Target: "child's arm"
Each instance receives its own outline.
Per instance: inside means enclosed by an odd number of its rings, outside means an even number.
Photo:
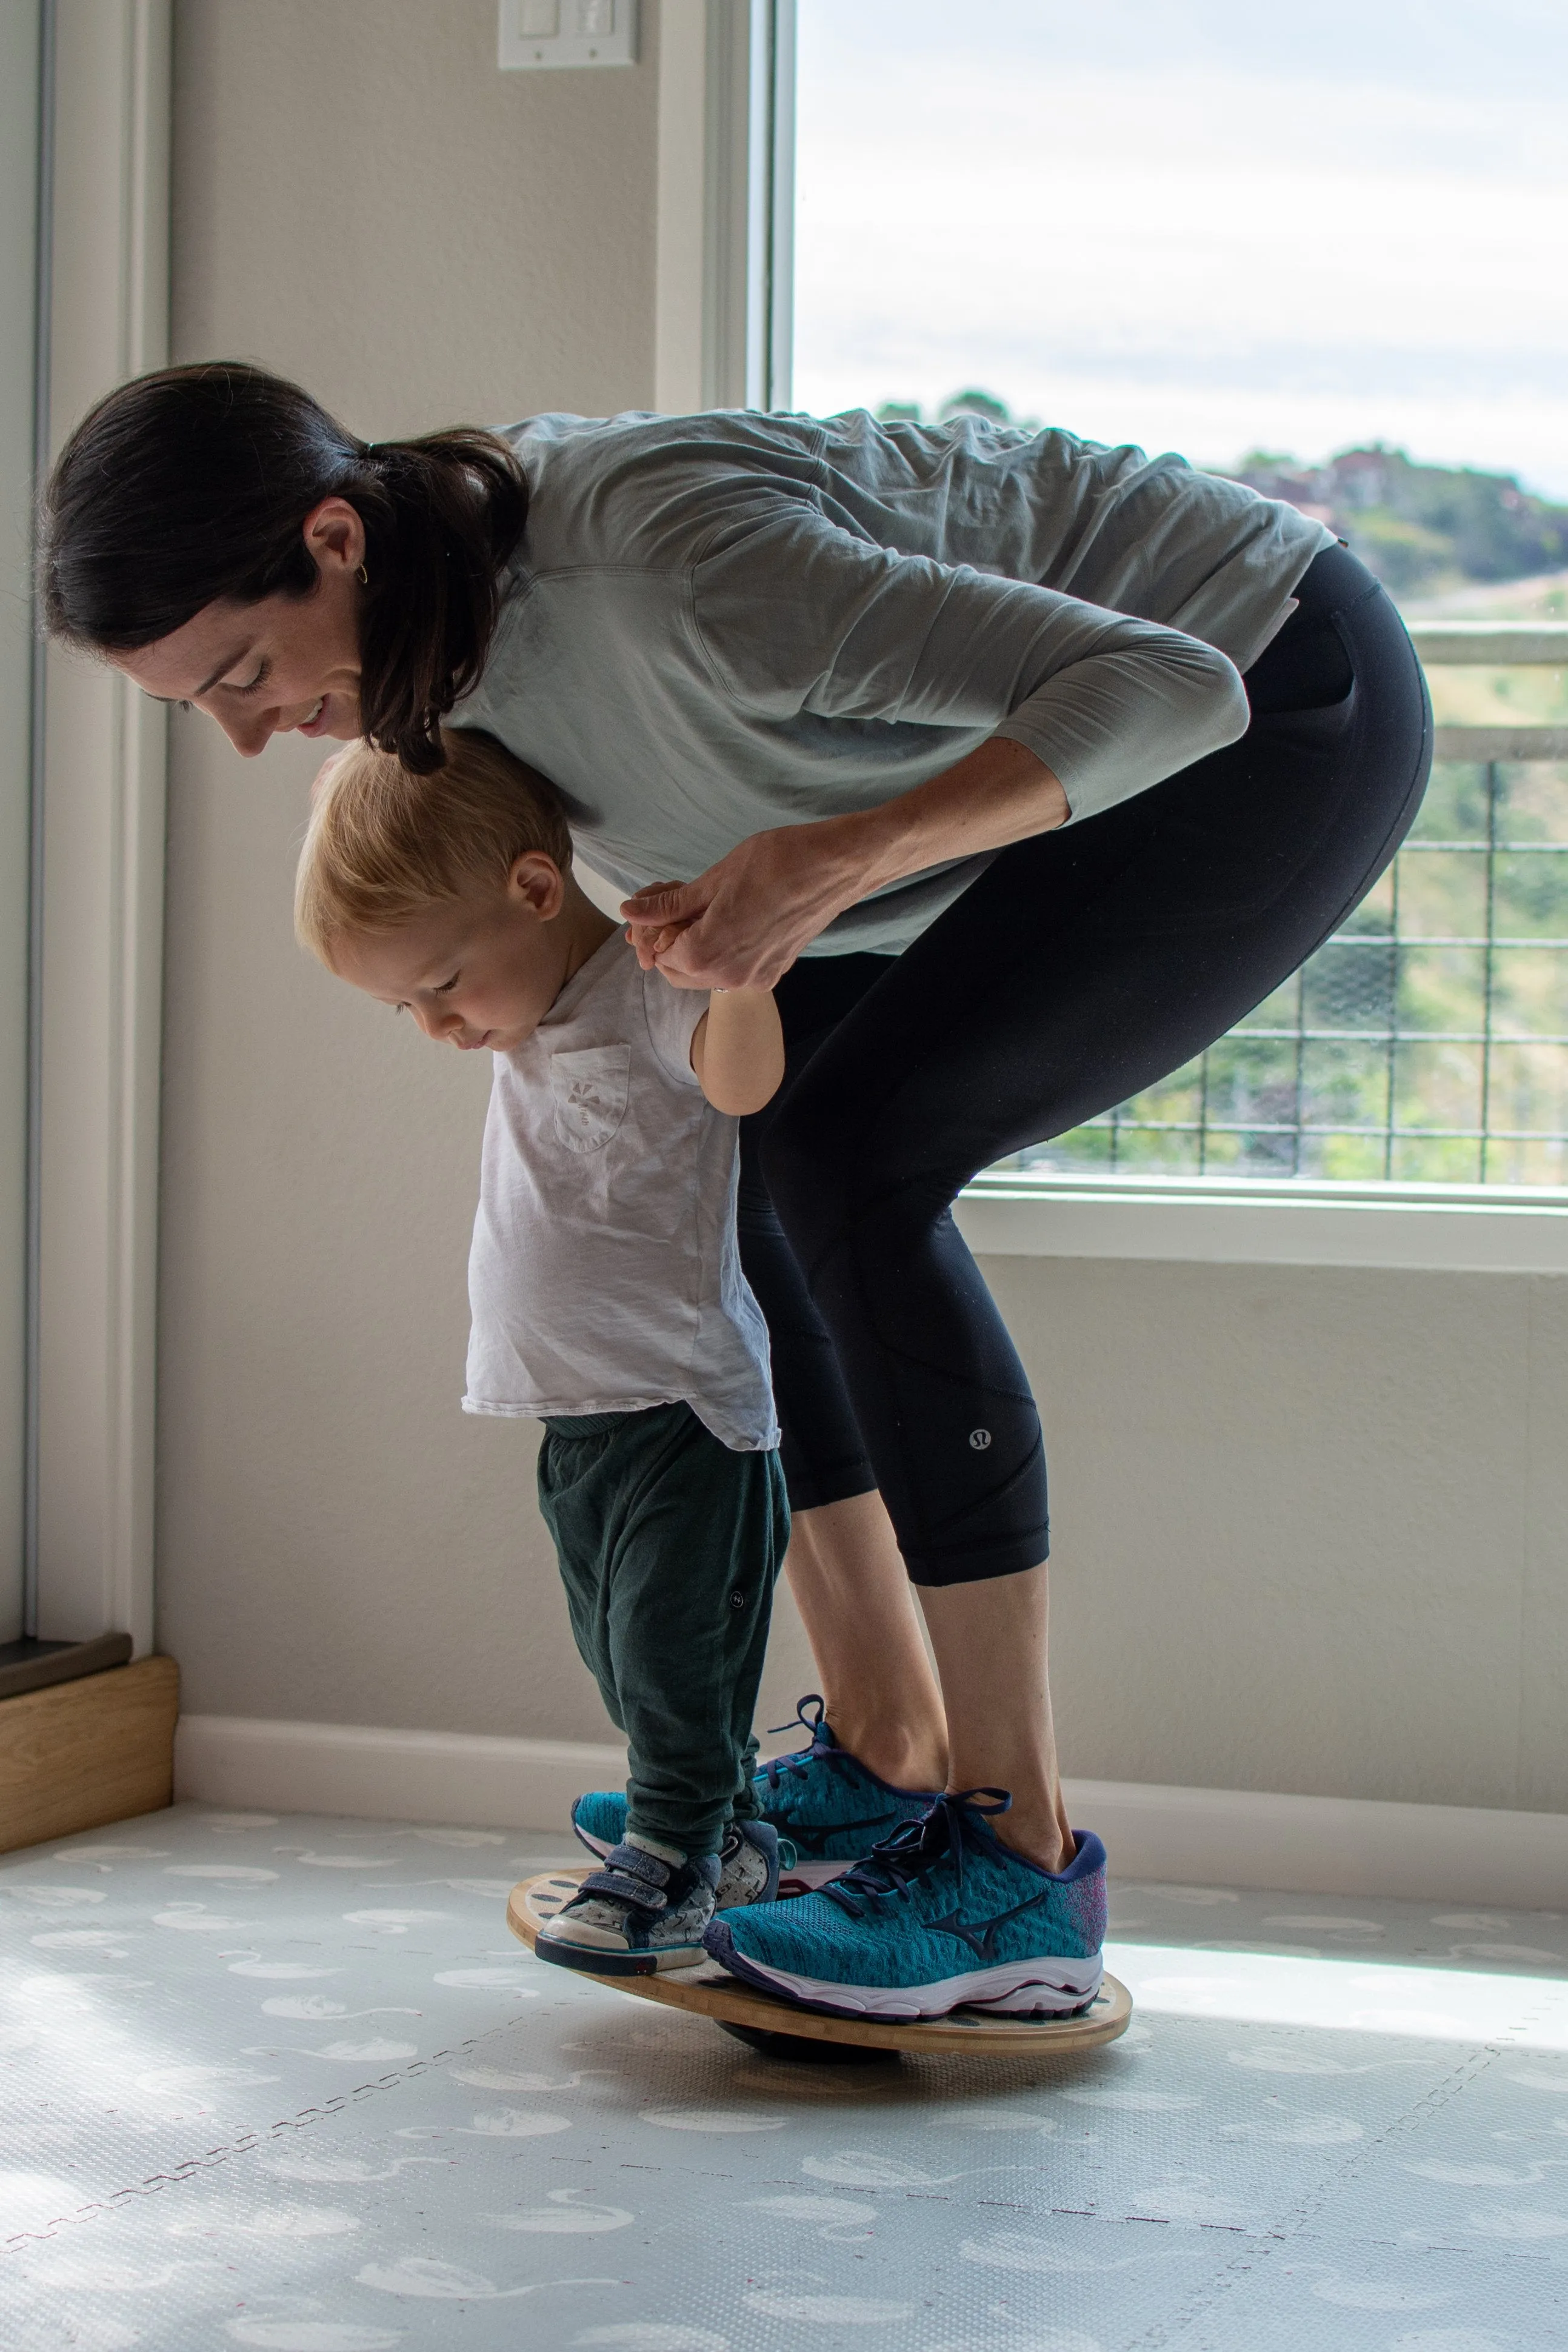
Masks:
[[[709,1103],[723,1113],[741,1117],[763,1108],[776,1092],[784,1074],[784,1050],[779,1016],[771,991],[754,988],[713,992],[709,1008],[695,1028],[691,1047],[691,1066]]]

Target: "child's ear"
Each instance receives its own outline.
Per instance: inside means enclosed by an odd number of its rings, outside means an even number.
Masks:
[[[507,877],[507,896],[524,907],[539,920],[550,920],[559,912],[565,898],[565,879],[559,866],[544,853],[525,853],[514,860]]]

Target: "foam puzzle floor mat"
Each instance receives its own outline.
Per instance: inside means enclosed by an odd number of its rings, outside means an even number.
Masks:
[[[518,1877],[577,1857],[536,1835],[178,1808],[0,1861],[0,2342],[7,2352],[543,2352],[594,2347],[643,2352],[1554,2352],[1568,2339],[1568,1920],[1394,1903],[1139,1885],[1116,1888],[1109,1960],[1137,2004],[1125,2038],[1076,2061],[904,2060],[873,2068],[777,2063],[690,2019],[537,1962],[506,1932],[506,1897]]]

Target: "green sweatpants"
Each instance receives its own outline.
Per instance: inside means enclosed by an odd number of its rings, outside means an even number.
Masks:
[[[729,1450],[681,1402],[635,1412],[550,1419],[538,1456],[538,1503],[557,1548],[576,1643],[629,1748],[628,1829],[693,1857],[716,1853],[728,1821],[757,1811],[750,1784],[758,1747],[751,1727],[768,1636],[774,1586],[788,1541],[789,1514],[778,1454]]]

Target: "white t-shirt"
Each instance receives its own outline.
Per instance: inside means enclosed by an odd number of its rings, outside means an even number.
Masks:
[[[736,1230],[737,1121],[709,1106],[689,1062],[692,1035],[709,1002],[706,992],[677,990],[655,971],[644,972],[622,933],[614,933],[569,982],[531,1038],[512,1055],[497,1054],[483,1149],[481,1191],[468,1268],[472,1318],[465,1411],[532,1418],[633,1411],[683,1400],[726,1446],[766,1451],[778,1444],[765,1321],[739,1265]]]

